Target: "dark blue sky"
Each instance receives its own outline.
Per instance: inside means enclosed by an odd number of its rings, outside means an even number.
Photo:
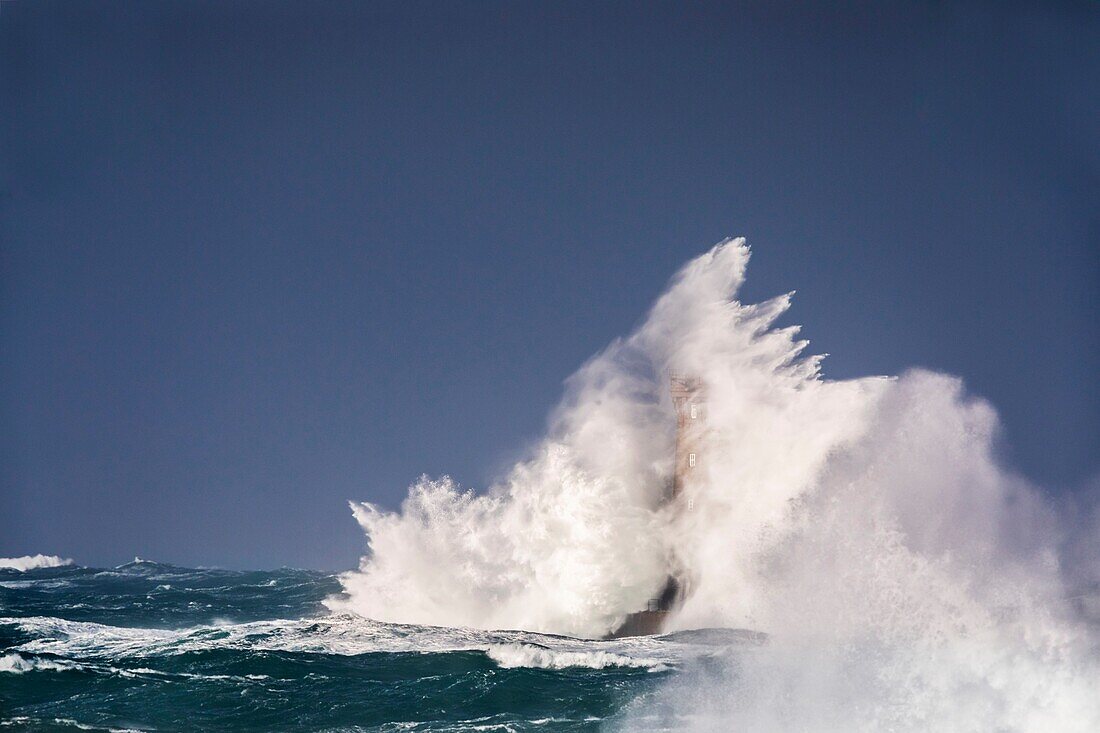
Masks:
[[[1010,5],[820,4],[402,3],[66,2],[17,0],[0,4],[0,555],[58,553],[88,564],[116,564],[137,555],[188,565],[351,567],[364,544],[344,501],[363,498],[394,507],[421,471],[481,487],[539,435],[564,379],[589,355],[632,327],[678,265],[727,235],[746,235],[755,249],[745,296],[753,300],[797,288],[794,313],[832,377],[894,373],[916,364],[959,374],[1004,416],[1006,461],[1055,492],[1071,491],[1100,473],[1100,11],[1094,2],[1023,10]]]

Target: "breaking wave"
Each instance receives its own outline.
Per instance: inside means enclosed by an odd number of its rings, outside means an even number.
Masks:
[[[70,669],[74,665],[45,659],[26,658],[17,653],[10,653],[0,656],[0,673],[20,674],[31,671],[38,670],[58,671]]]
[[[502,668],[526,667],[548,669],[623,667],[662,671],[693,658],[741,649],[752,642],[741,638],[710,638],[642,637],[600,642],[520,631],[491,631],[382,623],[350,614],[336,614],[315,618],[266,620],[234,624],[203,625],[180,629],[125,627],[47,617],[0,617],[0,633],[13,631],[27,639],[0,658],[0,672],[79,669],[127,674],[161,674],[141,666],[124,669],[95,667],[95,663],[167,659],[222,652],[255,654],[275,652],[352,657],[369,654],[442,654],[456,652],[482,652]]]
[[[11,569],[23,572],[33,569],[58,567],[71,565],[73,560],[62,558],[58,556],[37,554],[32,556],[24,556],[16,558],[0,558],[0,569]]]
[[[663,691],[640,702],[626,727],[645,728],[672,712],[698,729],[961,731],[1100,731],[1096,635],[1069,604],[1061,551],[1068,530],[1038,490],[996,461],[997,416],[989,404],[966,394],[959,379],[918,369],[893,378],[826,380],[795,327],[775,327],[792,302],[789,293],[756,305],[735,300],[750,256],[744,240],[727,240],[685,266],[634,333],[613,343],[572,375],[543,442],[496,485],[478,495],[446,478],[421,478],[396,514],[362,502],[352,506],[370,547],[358,570],[342,576],[343,594],[326,602],[332,608],[386,621],[483,628],[513,628],[596,637],[606,633],[658,592],[673,561],[683,568],[695,589],[672,623],[673,628],[746,627],[767,633],[770,641],[750,654],[683,674]],[[662,503],[672,469],[673,416],[665,374],[669,369],[699,377],[707,386],[707,435],[699,453],[702,479],[687,490],[692,511],[677,511]],[[489,654],[551,663],[537,648],[505,647]]]
[[[574,667],[581,667],[593,669],[603,669],[609,667],[637,667],[660,671],[669,668],[666,663],[656,659],[632,657],[603,651],[559,651],[537,645],[520,643],[492,645],[487,649],[488,656],[504,668],[528,667],[547,669],[564,669]]]

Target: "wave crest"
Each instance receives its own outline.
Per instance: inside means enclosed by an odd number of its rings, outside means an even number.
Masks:
[[[62,566],[73,565],[72,559],[65,559],[55,555],[48,555],[38,554],[12,558],[0,558],[0,568],[12,569],[23,572],[34,569],[58,567]]]
[[[487,650],[487,655],[503,668],[514,668],[525,667],[545,669],[563,669],[577,667],[593,669],[604,669],[610,667],[643,668],[653,671],[660,671],[668,669],[668,665],[657,659],[631,657],[604,651],[560,651],[530,644],[514,643],[513,644],[491,645]]]
[[[825,380],[796,327],[775,327],[792,302],[789,293],[755,305],[735,300],[750,256],[743,240],[728,240],[683,267],[635,333],[610,345],[572,376],[543,443],[484,496],[461,490],[448,479],[420,479],[397,514],[356,506],[370,549],[357,571],[342,576],[346,596],[329,605],[386,620],[531,630],[600,636],[658,592],[674,557],[694,589],[671,628],[740,627],[768,633],[769,643],[715,675],[694,679],[650,701],[690,717],[709,709],[721,729],[1100,730],[1100,703],[1090,691],[1099,677],[1095,633],[1070,608],[1057,544],[1065,532],[1041,491],[998,463],[995,446],[1000,426],[991,405],[966,394],[959,379],[918,369],[894,378]],[[706,386],[707,433],[699,445],[698,479],[684,490],[688,512],[661,505],[672,470],[673,416],[664,375],[668,369],[698,377]],[[508,653],[540,659],[535,650]]]

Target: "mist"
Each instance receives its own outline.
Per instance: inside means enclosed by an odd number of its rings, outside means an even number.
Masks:
[[[657,726],[668,713],[693,721],[702,730],[1100,730],[1096,632],[1070,598],[1088,556],[1094,511],[1060,512],[1039,489],[998,462],[1000,428],[994,407],[967,393],[960,379],[924,370],[842,381],[826,379],[796,327],[776,327],[793,302],[790,293],[753,305],[736,300],[751,255],[744,239],[729,239],[683,266],[635,332],[609,345],[571,376],[543,440],[498,483],[479,494],[444,477],[419,479],[396,514],[359,502],[351,506],[369,544],[358,570],[342,575],[344,595],[328,600],[330,608],[386,621],[483,628],[515,628],[588,637],[604,636],[656,594],[673,566],[691,580],[691,592],[670,628],[736,627],[765,632],[769,642],[751,653],[718,653],[715,663],[686,673],[631,711],[628,728]],[[707,386],[707,429],[700,451],[700,476],[677,503],[663,502],[671,476],[675,419],[666,386],[669,370],[698,376]]]

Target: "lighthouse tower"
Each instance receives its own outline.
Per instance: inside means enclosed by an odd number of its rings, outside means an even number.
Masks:
[[[677,422],[674,459],[674,469],[670,491],[665,500],[677,511],[695,511],[691,488],[701,468],[703,457],[701,450],[705,419],[705,392],[702,382],[697,378],[669,372],[669,387]],[[670,568],[669,574],[658,596],[649,599],[646,609],[629,614],[622,624],[607,638],[659,634],[670,613],[682,603],[689,589],[688,582],[676,568]]]
[[[671,397],[676,414],[677,426],[675,449],[675,463],[671,495],[672,502],[679,501],[686,488],[694,481],[702,462],[701,439],[705,422],[705,395],[702,383],[698,378],[687,376],[672,372],[669,377]],[[688,497],[686,510],[694,510],[693,500]]]

